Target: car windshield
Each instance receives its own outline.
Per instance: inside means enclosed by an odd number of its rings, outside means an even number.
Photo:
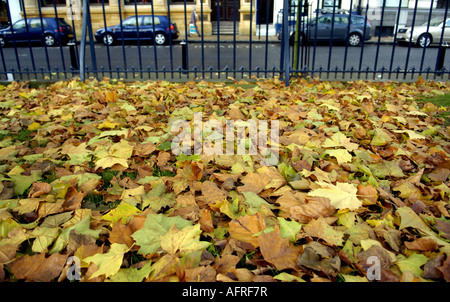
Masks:
[[[429,26],[438,26],[444,21],[441,19],[432,19],[431,21],[430,19]],[[428,21],[423,24],[421,25],[424,26],[428,26]]]

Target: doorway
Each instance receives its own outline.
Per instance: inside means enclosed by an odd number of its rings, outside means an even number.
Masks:
[[[234,21],[234,14],[236,8],[236,20],[238,23],[239,19],[239,15],[240,1],[230,0],[213,0],[211,6],[212,10],[211,17],[211,21],[230,21]],[[219,20],[217,14],[219,9]]]
[[[271,24],[273,23],[274,11],[274,0],[257,0],[257,21],[256,19],[257,24]]]

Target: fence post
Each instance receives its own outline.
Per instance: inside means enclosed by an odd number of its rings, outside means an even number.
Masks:
[[[85,80],[85,57],[86,49],[85,51],[86,41],[87,21],[87,0],[83,0],[83,12],[82,27],[80,51],[80,60],[79,65],[80,75],[80,79],[83,83]]]
[[[288,20],[289,12],[289,0],[284,0],[283,8],[283,31],[284,53],[284,57],[285,87],[289,86],[290,76],[290,70],[289,43],[289,18]]]

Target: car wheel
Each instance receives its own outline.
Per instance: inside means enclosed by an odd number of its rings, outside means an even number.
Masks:
[[[55,45],[56,44],[56,40],[54,36],[50,34],[46,34],[44,37],[44,44],[45,42],[46,46],[51,47]]]
[[[1,47],[5,47],[6,45],[6,39],[5,38],[0,36],[0,45]]]
[[[155,43],[158,45],[164,45],[166,43],[167,39],[166,35],[163,33],[157,33],[155,36]]]
[[[103,36],[103,40],[102,38],[104,44],[108,46],[110,46],[114,44],[115,42],[115,37],[113,35],[109,33],[105,33]]]
[[[432,40],[431,36],[428,34],[423,34],[419,36],[417,44],[421,47],[424,48],[428,47],[431,44]]]
[[[351,33],[348,39],[348,42],[350,46],[358,46],[361,42],[361,37],[360,35],[356,33],[352,33],[352,35]]]

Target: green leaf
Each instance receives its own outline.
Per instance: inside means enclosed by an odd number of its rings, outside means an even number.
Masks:
[[[148,261],[141,269],[135,268],[129,268],[121,269],[115,274],[105,281],[110,282],[141,282],[146,278],[148,277],[151,271],[151,261]]]
[[[302,225],[296,221],[292,220],[293,221],[289,221],[281,217],[276,218],[278,219],[280,225],[280,229],[281,235],[283,238],[287,238],[293,242],[295,242],[297,234],[299,233],[302,227]]]
[[[422,275],[423,271],[420,267],[426,263],[430,259],[425,256],[422,254],[413,253],[410,257],[406,258],[405,256],[401,254],[397,255],[397,260],[396,265],[399,267],[400,271],[404,273],[408,271],[413,272],[414,276],[418,277]]]
[[[126,220],[136,214],[141,212],[139,209],[127,203],[122,203],[119,205],[114,209],[113,209],[101,217],[103,219],[111,222],[111,225],[115,224],[119,219],[123,222],[121,223],[126,223]]]
[[[144,210],[147,206],[156,212],[162,208],[168,206],[173,206],[175,203],[175,197],[174,193],[165,193],[166,189],[165,183],[161,181],[150,191],[142,197],[143,201],[142,203],[142,207]]]
[[[87,263],[93,262],[97,265],[98,269],[90,278],[91,279],[103,275],[107,278],[117,273],[122,265],[123,259],[124,254],[129,250],[128,246],[124,244],[113,243],[108,253],[104,254],[96,254],[92,256],[82,259]]]
[[[77,223],[67,228],[62,230],[60,234],[56,240],[52,248],[49,252],[49,254],[57,253],[66,247],[68,243],[70,231],[75,230],[80,234],[87,235],[93,237],[94,239],[98,239],[99,235],[102,230],[94,230],[90,229],[90,223],[91,219],[90,215],[88,215]]]
[[[174,254],[179,251],[182,254],[198,251],[202,250],[208,247],[211,243],[204,241],[200,241],[200,234],[203,232],[200,228],[200,223],[192,226],[186,226],[180,230],[176,226],[172,226],[168,232],[161,237],[161,248],[170,254]]]
[[[245,203],[249,206],[249,209],[247,209],[247,214],[251,215],[255,214],[260,211],[263,205],[269,208],[270,209],[275,209],[276,207],[266,201],[253,192],[243,192],[240,194],[244,195],[245,199]]]
[[[162,214],[148,214],[144,223],[143,227],[131,235],[136,242],[136,244],[140,246],[139,253],[144,254],[148,254],[156,252],[160,246],[161,240],[161,236],[167,233],[170,228],[175,225],[179,229],[192,225],[192,222],[184,219],[179,216],[171,217],[167,217]]]

